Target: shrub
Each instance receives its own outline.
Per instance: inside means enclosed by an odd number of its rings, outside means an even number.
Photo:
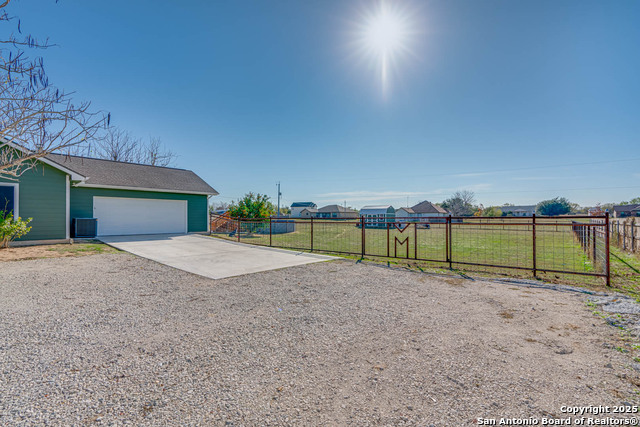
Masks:
[[[556,198],[540,202],[537,206],[537,213],[540,215],[551,216],[555,216],[567,214],[571,213],[571,204],[566,198],[556,197]]]
[[[267,218],[275,213],[276,209],[274,205],[269,200],[268,196],[261,194],[255,194],[251,192],[245,195],[242,199],[233,202],[229,208],[228,213],[232,218]]]
[[[33,228],[27,225],[33,220],[30,218],[25,221],[19,217],[14,219],[12,212],[0,211],[0,248],[7,248],[10,242],[25,235]]]

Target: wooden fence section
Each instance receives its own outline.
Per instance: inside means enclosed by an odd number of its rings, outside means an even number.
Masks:
[[[634,253],[640,253],[640,218],[629,218],[625,219],[611,220],[610,227],[611,243],[617,247],[623,250]]]

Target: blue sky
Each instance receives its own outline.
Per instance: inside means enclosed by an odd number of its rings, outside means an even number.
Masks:
[[[378,8],[378,1],[180,1],[146,1],[14,0],[10,11],[21,18],[23,31],[50,39],[59,46],[43,53],[52,83],[112,114],[114,124],[140,137],[158,136],[178,156],[177,166],[194,170],[222,194],[213,200],[228,202],[250,191],[276,196],[275,182],[282,182],[283,204],[299,201],[361,205],[389,203],[397,207],[425,200],[440,202],[456,190],[473,190],[482,204],[532,204],[547,197],[564,196],[579,204],[627,200],[640,195],[640,54],[640,3],[634,0],[602,1],[565,1],[458,0],[386,2],[409,17],[408,53],[394,63],[387,95],[382,95],[377,58],[362,54],[358,32],[365,16]]]

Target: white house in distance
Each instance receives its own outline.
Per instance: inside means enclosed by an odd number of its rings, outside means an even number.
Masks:
[[[522,206],[503,206],[498,208],[502,211],[503,216],[527,217],[531,217],[536,211],[536,205],[524,205]]]
[[[438,222],[434,217],[445,217],[450,214],[447,210],[428,201],[423,201],[411,207],[402,207],[397,210],[395,215],[398,222],[426,222],[427,220],[431,222]]]
[[[364,219],[366,227],[375,227],[386,228],[387,222],[394,222],[396,213],[395,209],[390,205],[376,205],[374,206],[365,206],[360,209],[360,214]]]
[[[303,208],[299,216],[301,218],[316,218],[318,213],[318,209],[314,208]]]
[[[308,208],[311,209],[316,209],[317,207],[316,203],[310,202],[294,202],[296,203],[292,203],[290,208],[291,212],[290,216],[296,218],[300,218],[303,210]]]

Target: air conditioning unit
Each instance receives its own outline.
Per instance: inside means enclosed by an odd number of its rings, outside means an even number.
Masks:
[[[95,238],[97,234],[97,218],[73,218],[73,229],[75,238]]]

